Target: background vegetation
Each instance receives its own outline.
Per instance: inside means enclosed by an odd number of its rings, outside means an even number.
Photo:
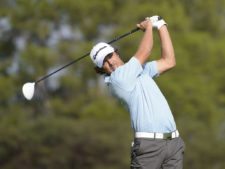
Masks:
[[[129,115],[118,102],[109,95],[103,83],[103,79],[94,72],[92,62],[87,58],[58,73],[47,80],[38,84],[34,99],[29,102],[24,99],[21,92],[22,85],[28,81],[34,81],[55,69],[75,59],[89,51],[96,42],[109,40],[134,28],[139,21],[148,16],[157,14],[163,16],[167,22],[174,45],[177,61],[176,68],[156,79],[161,89],[164,93],[174,113],[178,128],[186,144],[184,168],[199,169],[225,169],[224,157],[225,143],[225,83],[224,78],[225,52],[224,48],[225,40],[225,0],[219,0],[163,0],[106,0],[102,1],[96,0],[89,1],[85,0],[0,0],[0,169],[73,169],[77,168],[90,169],[120,169],[129,168],[130,144],[132,137]],[[138,32],[114,44],[120,51],[122,57],[127,60],[133,55],[142,36],[143,32]],[[157,59],[160,53],[159,39],[156,31],[154,31],[154,47],[151,59]]]

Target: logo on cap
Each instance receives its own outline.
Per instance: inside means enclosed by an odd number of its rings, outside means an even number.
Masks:
[[[99,49],[96,53],[93,58],[94,58],[95,61],[96,57],[100,51],[107,47],[108,46],[103,46],[103,47]]]

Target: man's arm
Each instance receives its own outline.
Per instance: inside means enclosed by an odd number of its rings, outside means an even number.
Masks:
[[[166,25],[163,25],[159,30],[159,35],[161,43],[161,57],[158,61],[157,59],[157,68],[160,74],[174,67],[176,64],[175,56],[173,47],[171,39]]]
[[[139,60],[141,64],[144,64],[148,58],[151,52],[153,45],[153,39],[152,28],[152,24],[150,20],[145,20],[143,21],[139,24],[137,24],[137,28],[138,27],[143,30],[145,31],[144,34],[144,35],[141,41],[137,51],[135,54],[135,57]]]

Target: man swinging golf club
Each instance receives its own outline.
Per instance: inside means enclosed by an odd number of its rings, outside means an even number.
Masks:
[[[174,67],[176,63],[175,59],[173,46],[171,40],[165,21],[160,16],[151,16],[136,25],[145,32],[137,50],[133,57],[126,63],[123,62],[115,49],[109,44],[102,42],[95,45],[91,50],[90,55],[92,60],[96,66],[96,71],[101,74],[105,74],[105,82],[111,90],[113,95],[114,95],[123,102],[130,112],[131,124],[134,131],[134,140],[131,151],[131,169],[182,169],[183,165],[184,143],[178,132],[171,110],[165,98],[158,87],[153,78],[156,77]],[[153,38],[152,29],[157,28],[159,34],[161,45],[161,58],[158,60],[147,62],[147,60],[151,54],[151,52],[153,45]]]

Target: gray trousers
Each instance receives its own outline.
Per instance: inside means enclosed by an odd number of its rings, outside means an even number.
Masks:
[[[143,138],[135,138],[134,143],[131,149],[131,169],[182,169],[183,167],[183,158],[185,146],[183,141],[182,138],[178,137],[170,140],[155,139]]]

